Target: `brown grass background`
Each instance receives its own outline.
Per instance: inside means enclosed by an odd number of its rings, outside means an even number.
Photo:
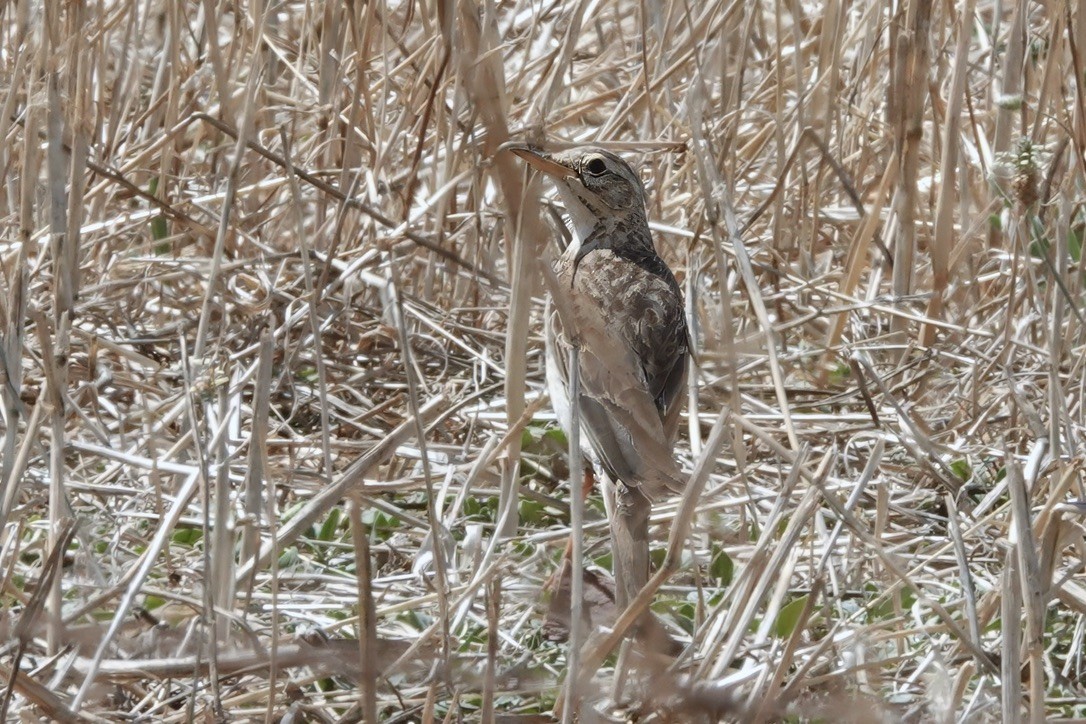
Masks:
[[[192,721],[538,721],[561,699],[568,649],[544,635],[544,582],[556,570],[569,526],[567,463],[543,394],[539,329],[545,264],[563,229],[548,189],[501,146],[508,141],[607,144],[641,168],[658,248],[682,279],[696,336],[697,368],[679,458],[692,470],[722,409],[727,438],[699,495],[658,503],[652,528],[658,563],[682,506],[694,517],[652,607],[681,645],[680,657],[641,667],[614,704],[615,657],[577,670],[583,715],[647,721],[780,720],[1036,721],[1086,716],[1083,449],[1083,202],[1086,197],[1086,0],[675,1],[167,2],[20,2],[0,3],[0,395],[4,422],[0,469],[0,671],[5,719]],[[606,522],[593,496],[583,532],[589,571],[607,570]]]

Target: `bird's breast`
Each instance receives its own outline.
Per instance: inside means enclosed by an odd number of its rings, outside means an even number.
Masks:
[[[598,249],[584,256],[573,273],[572,258],[567,255],[560,260],[556,269],[561,288],[569,290],[577,336],[583,346],[590,349],[595,345],[621,348],[636,359],[648,377],[669,370],[678,355],[686,353],[685,319],[681,294],[672,274],[658,257],[653,264],[640,263],[622,257],[609,249]]]

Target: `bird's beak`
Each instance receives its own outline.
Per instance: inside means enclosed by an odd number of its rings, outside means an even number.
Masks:
[[[513,145],[506,148],[538,170],[556,179],[562,179],[577,176],[576,171],[555,160],[552,155],[525,145]]]

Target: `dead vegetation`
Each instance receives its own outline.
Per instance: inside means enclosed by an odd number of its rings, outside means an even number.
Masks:
[[[704,489],[655,507],[656,564],[672,557],[651,606],[681,651],[675,659],[640,651],[615,705],[616,659],[592,640],[576,674],[584,713],[652,721],[819,719],[942,721],[1084,717],[1083,394],[1086,3],[736,2],[83,3],[47,1],[0,4],[0,334],[3,428],[0,562],[6,719],[34,713],[57,720],[540,721],[561,697],[568,650],[548,636],[545,582],[557,569],[570,523],[565,438],[553,429],[541,382],[542,267],[561,232],[544,186],[503,150],[504,141],[607,143],[642,165],[658,247],[682,278],[698,340],[697,374],[680,455],[689,472],[704,458],[711,425],[724,410],[723,449],[704,464]],[[584,537],[593,582],[608,568],[605,521],[596,499],[588,501]]]

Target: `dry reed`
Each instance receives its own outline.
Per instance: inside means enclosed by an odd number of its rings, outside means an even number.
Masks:
[[[0,4],[0,260],[0,572],[5,718],[279,721],[542,721],[571,707],[622,720],[1035,720],[1086,717],[1083,448],[1086,137],[1086,2],[660,2],[142,2]],[[624,613],[585,597],[575,609],[594,622],[569,683],[567,646],[550,638],[545,598],[571,523],[567,456],[542,392],[540,321],[547,265],[565,231],[545,187],[501,148],[506,141],[610,144],[642,167],[658,248],[683,279],[698,350],[680,459],[694,479],[689,495],[655,506],[653,585]],[[633,675],[617,686],[614,650],[623,629],[650,605],[677,654],[632,649]],[[606,524],[595,496],[582,511],[585,575],[607,568]]]

